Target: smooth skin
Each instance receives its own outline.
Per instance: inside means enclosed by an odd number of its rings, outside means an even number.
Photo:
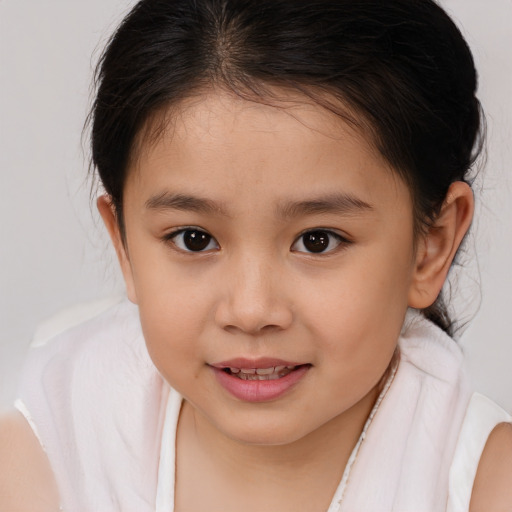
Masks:
[[[385,378],[407,307],[425,308],[437,298],[459,244],[470,225],[473,211],[473,195],[466,183],[453,183],[435,226],[414,240],[410,191],[378,154],[366,138],[329,113],[299,97],[284,105],[272,106],[251,102],[217,91],[185,102],[172,125],[153,143],[144,142],[130,169],[124,192],[126,236],[122,236],[108,197],[99,198],[98,206],[118,253],[130,300],[138,304],[148,349],[160,373],[186,398],[178,424],[176,511],[231,510],[259,511],[267,509],[326,511],[346,462]],[[245,403],[233,398],[215,379],[210,365],[230,358],[267,356],[311,365],[302,380],[281,398],[263,403]],[[488,442],[479,468],[471,510],[506,510],[512,499],[507,483],[512,477],[512,435],[506,426],[495,429]],[[306,234],[320,231],[328,242],[322,252],[310,252]],[[207,241],[202,250],[191,250],[186,237],[192,233]],[[4,469],[0,488],[12,485]]]
[[[0,416],[0,510],[7,512],[57,512],[59,508],[59,502],[57,486],[47,457],[25,418],[17,411],[13,411]]]

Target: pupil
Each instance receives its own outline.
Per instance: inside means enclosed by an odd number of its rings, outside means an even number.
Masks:
[[[212,237],[206,233],[198,231],[189,230],[184,232],[184,243],[187,248],[192,251],[200,251],[205,249],[208,245]]]
[[[322,231],[314,231],[303,235],[303,241],[304,245],[308,251],[316,253],[322,252],[328,248],[329,244],[329,236],[326,232]]]

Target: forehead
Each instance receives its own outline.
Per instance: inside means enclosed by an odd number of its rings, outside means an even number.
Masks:
[[[159,193],[182,191],[199,194],[205,197],[214,194],[217,200],[248,199],[251,204],[260,192],[267,200],[270,194],[273,198],[324,194],[334,191],[359,196],[366,202],[394,202],[397,196],[409,195],[407,188],[374,147],[370,139],[361,129],[303,96],[290,94],[273,102],[251,101],[227,92],[212,91],[186,100],[179,105],[162,111],[150,121],[141,133],[129,173],[125,192],[137,192],[137,196],[153,196]]]

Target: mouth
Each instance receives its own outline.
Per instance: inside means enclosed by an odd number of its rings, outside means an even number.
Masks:
[[[312,365],[267,358],[254,360],[239,358],[210,365],[220,385],[233,396],[240,400],[248,402],[263,402],[275,400],[291,391],[298,383],[304,379]]]
[[[266,368],[245,368],[231,367],[221,368],[222,371],[234,377],[247,381],[267,381],[280,379],[288,375],[299,368],[308,365],[279,365],[275,366],[271,366]]]

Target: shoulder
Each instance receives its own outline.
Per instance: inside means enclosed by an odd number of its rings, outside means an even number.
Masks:
[[[17,411],[13,411],[0,416],[0,509],[14,512],[28,510],[35,512],[56,512],[59,508],[59,501],[56,483],[51,470],[49,462],[38,440],[22,414]]]
[[[31,423],[45,451],[36,444],[34,448],[45,461],[46,454],[61,492],[62,505],[68,509],[97,510],[93,504],[116,499],[125,506],[118,509],[130,509],[129,500],[138,500],[142,496],[150,496],[153,476],[152,470],[141,480],[139,469],[145,467],[153,468],[155,443],[159,441],[164,395],[167,391],[163,379],[153,364],[146,348],[136,306],[130,303],[122,302],[84,320],[82,315],[65,315],[65,322],[54,321],[39,334],[27,357],[18,388],[16,406]],[[10,458],[19,458],[17,471],[25,481],[30,481],[26,466],[31,459],[31,454],[20,456],[14,447],[10,452]],[[27,506],[18,511],[41,510]],[[12,509],[0,503],[0,511]],[[8,486],[14,486],[11,479],[6,481]],[[0,453],[0,466],[4,462]],[[13,435],[11,427],[8,436]]]
[[[479,462],[470,503],[470,512],[492,511],[499,512],[512,510],[512,460],[512,423],[500,423],[494,428],[487,441]]]

